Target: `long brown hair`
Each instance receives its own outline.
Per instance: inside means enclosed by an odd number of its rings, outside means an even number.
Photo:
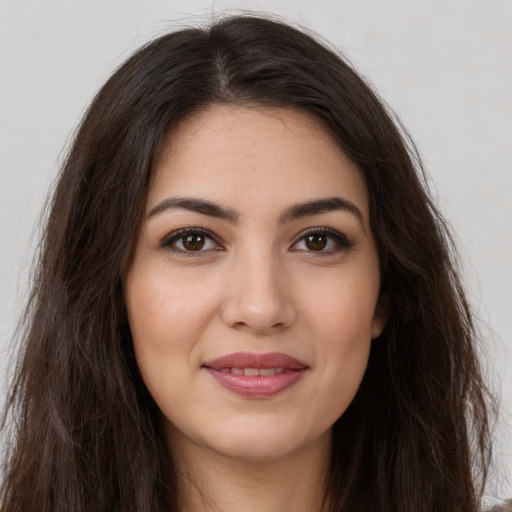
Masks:
[[[337,54],[301,31],[282,23],[254,16],[226,18],[206,28],[185,29],[165,35],[143,47],[116,71],[98,93],[79,126],[51,200],[25,324],[19,364],[8,400],[4,429],[10,425],[9,451],[0,498],[3,512],[177,511],[177,493],[173,464],[158,428],[159,413],[138,374],[123,302],[123,282],[141,222],[151,170],[165,138],[175,124],[189,114],[213,103],[280,106],[302,109],[317,117],[346,153],[361,168],[369,191],[371,224],[379,252],[382,280],[380,306],[388,311],[388,323],[381,337],[374,341],[365,378],[353,403],[333,427],[334,439],[329,490],[335,512],[478,511],[490,457],[489,398],[475,352],[477,332],[454,265],[454,247],[447,228],[428,195],[421,163],[411,142],[368,84]]]

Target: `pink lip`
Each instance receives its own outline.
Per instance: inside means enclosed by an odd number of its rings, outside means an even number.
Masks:
[[[255,398],[266,398],[274,396],[284,391],[292,386],[302,378],[308,367],[298,360],[288,355],[276,352],[263,354],[244,352],[240,352],[227,355],[203,364],[203,366],[215,379],[222,387],[240,396]],[[267,369],[278,368],[280,372],[274,375],[243,375],[227,372],[226,369],[233,369]]]

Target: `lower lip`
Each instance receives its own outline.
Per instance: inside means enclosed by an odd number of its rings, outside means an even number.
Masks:
[[[235,394],[245,397],[256,398],[267,398],[275,396],[290,388],[300,380],[306,372],[306,368],[295,370],[286,370],[282,373],[270,376],[249,376],[223,372],[210,368],[206,368],[207,370],[221,386]]]

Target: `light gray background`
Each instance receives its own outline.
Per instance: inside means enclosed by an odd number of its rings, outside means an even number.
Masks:
[[[315,30],[342,49],[347,57],[373,82],[386,101],[397,111],[417,142],[436,187],[441,208],[450,219],[461,243],[465,276],[473,304],[494,335],[486,327],[489,376],[502,390],[502,418],[497,436],[498,468],[509,473],[489,488],[490,495],[512,496],[512,441],[510,431],[512,412],[512,178],[511,166],[512,126],[512,1],[508,0],[301,0],[233,1],[190,0],[100,1],[84,0],[48,1],[0,0],[0,241],[0,371],[5,375],[6,350],[26,294],[28,273],[34,245],[34,225],[56,171],[68,134],[76,125],[93,94],[113,70],[137,46],[179,24],[195,23],[199,18],[236,9],[265,10]],[[0,402],[5,393],[5,386],[0,387]]]

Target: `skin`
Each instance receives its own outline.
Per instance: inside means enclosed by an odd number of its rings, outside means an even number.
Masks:
[[[331,137],[311,115],[290,109],[213,106],[182,121],[170,135],[153,174],[148,196],[146,214],[126,281],[126,301],[137,361],[145,384],[161,410],[170,451],[179,462],[184,492],[183,510],[320,510],[331,445],[331,427],[353,400],[365,372],[372,340],[381,334],[385,320],[377,307],[380,281],[378,255],[369,224],[368,193],[360,170],[339,150]],[[238,351],[257,353],[281,352],[300,360],[308,369],[296,384],[275,396],[264,398],[242,397],[220,386],[203,366],[205,362]],[[282,219],[294,205],[332,197],[341,198],[355,209],[338,208]],[[166,203],[167,198],[195,198],[216,203],[235,218],[227,219]],[[191,240],[177,231],[192,227]],[[314,239],[305,239],[305,231],[313,229]]]

